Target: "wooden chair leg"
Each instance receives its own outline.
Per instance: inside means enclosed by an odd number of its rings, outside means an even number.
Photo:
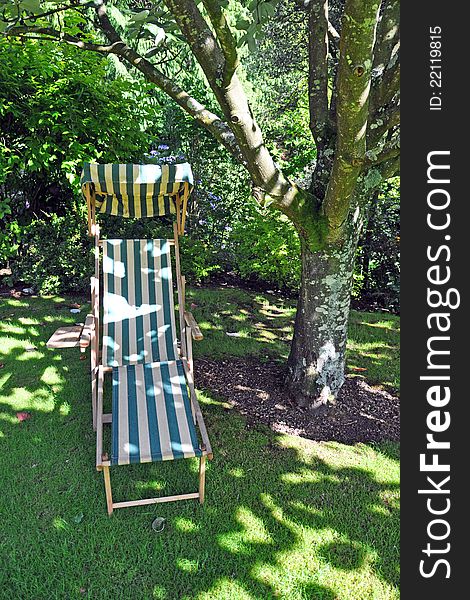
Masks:
[[[92,400],[92,412],[93,430],[96,431],[97,427],[97,387],[96,374],[92,374],[91,384]]]
[[[205,472],[206,460],[206,456],[201,456],[200,458],[199,475],[199,500],[200,504],[204,504],[205,488]]]
[[[103,466],[104,483],[105,483],[106,498],[108,514],[109,515],[113,514],[113,508],[112,491],[111,487],[109,467],[107,466]]]
[[[97,394],[97,402],[95,414],[96,414],[96,464],[97,468],[102,465],[103,457],[103,396],[104,374],[103,368],[101,365],[98,369]]]

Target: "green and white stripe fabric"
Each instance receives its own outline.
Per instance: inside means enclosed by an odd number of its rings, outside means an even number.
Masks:
[[[113,367],[160,361],[171,361],[177,358],[177,343],[170,250],[169,240],[124,240],[116,239],[103,241],[103,343],[102,364]]]
[[[187,197],[193,188],[193,177],[190,165],[186,163],[167,165],[104,164],[90,163],[84,163],[81,179],[82,190],[85,185],[90,183],[94,185],[96,200],[96,208],[102,213],[118,216],[139,218],[143,217],[162,216],[176,213],[176,198]]]
[[[113,368],[112,427],[112,440],[111,465],[117,465],[194,457],[201,455],[187,390],[182,361],[143,364]]]

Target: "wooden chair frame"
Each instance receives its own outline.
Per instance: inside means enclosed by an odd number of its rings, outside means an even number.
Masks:
[[[202,505],[205,495],[205,481],[206,459],[212,459],[212,451],[202,413],[197,399],[194,383],[192,341],[203,339],[199,326],[191,313],[185,310],[185,278],[181,274],[179,247],[179,236],[184,230],[184,220],[185,210],[181,213],[179,201],[177,204],[177,219],[173,228],[174,238],[169,240],[170,245],[174,248],[180,329],[180,358],[183,363],[194,422],[198,426],[202,442],[201,447],[202,453],[199,464],[199,485],[198,492],[169,496],[121,502],[114,502],[111,488],[110,469],[111,464],[107,454],[103,450],[103,425],[112,423],[112,413],[103,413],[104,380],[106,373],[112,373],[112,368],[102,365],[102,353],[100,345],[100,252],[102,245],[99,226],[96,222],[94,195],[93,187],[87,183],[84,190],[88,208],[88,229],[94,240],[95,267],[94,275],[91,279],[91,298],[92,312],[88,315],[80,337],[79,345],[82,352],[90,345],[91,398],[93,421],[93,428],[96,432],[96,467],[98,471],[103,471],[108,514],[111,515],[114,509],[188,499],[198,499]],[[183,203],[185,209],[187,197]]]

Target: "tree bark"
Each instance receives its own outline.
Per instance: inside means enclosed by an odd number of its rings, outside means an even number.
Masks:
[[[354,260],[360,226],[357,212],[355,222],[348,227],[348,234],[341,245],[331,244],[319,250],[312,250],[306,241],[301,242],[302,276],[294,332],[288,363],[287,386],[292,397],[300,406],[316,409],[323,405],[333,404],[344,380],[347,331]]]

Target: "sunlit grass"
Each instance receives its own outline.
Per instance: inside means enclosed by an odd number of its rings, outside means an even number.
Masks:
[[[79,360],[79,350],[52,351],[44,345],[57,326],[83,320],[87,307],[77,316],[60,307],[64,299],[7,300],[1,303],[0,385],[0,511],[3,517],[0,553],[0,588],[5,598],[102,598],[182,600],[226,600],[280,598],[288,600],[398,600],[399,470],[397,444],[347,446],[335,442],[317,443],[293,436],[277,434],[262,426],[247,429],[245,420],[225,404],[206,394],[199,394],[216,457],[207,468],[207,502],[202,508],[195,502],[182,502],[117,511],[110,520],[106,515],[102,477],[94,468],[95,441],[91,426],[88,362]],[[272,299],[267,310],[261,296],[235,290],[199,290],[191,296],[196,317],[206,316],[206,338],[197,348],[208,357],[215,348],[220,356],[251,351],[256,357],[265,357],[267,345],[273,359],[284,357],[293,309]],[[191,460],[170,463],[122,467],[111,470],[116,500],[190,491],[197,486],[197,463]],[[374,343],[368,335],[356,334],[354,351],[363,365],[360,345]],[[399,324],[382,314],[379,321],[392,326],[367,328],[377,336]],[[153,532],[151,522],[157,516],[163,516],[167,521],[163,533]],[[260,338],[258,324],[264,324],[269,332],[283,331],[268,341]],[[383,361],[382,370],[387,380],[393,381],[391,361]],[[230,310],[237,314],[239,303],[246,321],[230,319]],[[232,338],[224,334],[228,331],[244,331],[248,337]],[[369,315],[362,315],[356,331],[368,326]],[[30,418],[21,422],[16,418],[19,411],[29,411]]]

